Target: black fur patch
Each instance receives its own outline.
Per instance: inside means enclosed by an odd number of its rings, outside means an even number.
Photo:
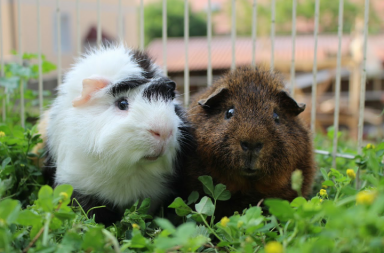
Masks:
[[[176,85],[173,81],[168,78],[159,78],[159,79],[155,81],[148,87],[144,90],[143,97],[151,101],[152,99],[156,100],[160,100],[161,99],[165,101],[173,100],[175,97],[175,91]]]
[[[155,69],[153,66],[153,64],[150,57],[145,53],[141,51],[137,50],[134,50],[132,53],[133,58],[134,58],[141,68],[144,70],[143,77],[147,79],[151,79],[154,77],[155,73]]]
[[[149,80],[144,78],[140,79],[132,79],[121,82],[111,87],[109,93],[115,97],[119,95],[120,93],[125,92],[129,90],[137,87],[143,84],[145,84],[149,82]]]

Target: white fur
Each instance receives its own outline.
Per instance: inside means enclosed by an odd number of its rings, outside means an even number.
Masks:
[[[108,201],[121,208],[125,208],[137,200],[149,197],[153,200],[159,200],[169,191],[165,185],[168,176],[173,173],[173,161],[179,148],[178,140],[180,136],[178,128],[182,122],[175,112],[174,107],[176,102],[155,101],[149,102],[142,97],[142,93],[148,84],[142,85],[123,94],[118,97],[127,97],[129,104],[129,111],[120,111],[114,103],[118,99],[107,93],[109,86],[98,91],[86,105],[73,108],[72,101],[81,94],[83,80],[93,76],[98,76],[109,80],[112,85],[129,78],[140,77],[143,71],[135,61],[128,55],[129,50],[122,45],[93,51],[78,61],[67,75],[64,82],[59,88],[59,94],[50,111],[50,123],[48,127],[48,147],[57,165],[56,182],[60,184],[71,184],[75,190],[83,194],[98,196],[102,200]],[[157,139],[147,130],[155,129],[172,130],[173,134],[165,143]],[[143,158],[146,156],[156,156],[163,146],[165,153],[156,160],[150,161]],[[160,69],[156,67],[158,77],[162,76]]]

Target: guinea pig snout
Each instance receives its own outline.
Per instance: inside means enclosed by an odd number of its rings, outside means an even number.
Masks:
[[[154,128],[150,129],[147,131],[156,139],[165,141],[169,139],[172,135],[173,133],[172,129],[171,129]]]
[[[263,143],[261,142],[253,142],[241,141],[240,144],[241,147],[244,152],[252,153],[257,154],[261,151],[263,147]]]

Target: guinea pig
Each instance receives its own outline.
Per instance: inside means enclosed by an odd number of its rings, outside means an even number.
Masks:
[[[186,160],[183,172],[184,197],[197,189],[200,193],[204,194],[201,182],[197,180],[199,176],[208,175],[212,177],[215,184],[221,183],[226,185],[232,196],[229,201],[218,201],[215,216],[218,218],[231,215],[236,211],[240,212],[251,205],[255,206],[264,198],[279,198],[291,201],[299,194],[291,188],[291,174],[297,169],[302,171],[303,181],[301,192],[305,197],[310,191],[315,172],[315,167],[311,135],[307,127],[298,116],[305,108],[305,104],[299,104],[284,90],[283,83],[279,76],[264,69],[241,68],[225,75],[210,87],[194,96],[191,100],[191,105],[187,112],[187,118],[192,127],[197,146],[195,151]]]
[[[151,199],[150,213],[172,194],[171,185],[176,173],[178,164],[188,137],[184,111],[175,98],[175,83],[164,75],[159,67],[143,52],[128,49],[121,44],[92,50],[78,60],[67,74],[58,89],[58,95],[47,113],[47,146],[49,158],[45,170],[56,169],[54,181],[55,185],[70,184],[74,189],[73,198],[77,199],[86,212],[96,206],[107,206],[89,211],[91,216],[95,215],[95,221],[109,225],[120,220],[125,210],[138,200]]]

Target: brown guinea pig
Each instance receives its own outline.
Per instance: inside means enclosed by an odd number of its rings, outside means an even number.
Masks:
[[[303,176],[302,193],[304,197],[310,192],[315,172],[315,167],[311,135],[305,124],[298,116],[305,108],[305,104],[299,104],[284,90],[283,83],[279,76],[265,69],[240,68],[233,72],[228,73],[210,87],[193,97],[187,116],[193,128],[197,146],[195,150],[185,163],[183,180],[182,184],[184,188],[186,197],[192,191],[197,190],[203,195],[202,183],[197,178],[202,175],[208,175],[212,177],[215,184],[221,183],[225,185],[232,195],[231,199],[227,201],[219,201],[215,215],[218,218],[231,215],[236,211],[242,212],[247,207],[257,205],[261,199],[270,198],[281,198],[291,201],[299,194],[291,188],[291,176],[293,171],[297,169],[301,170]]]

